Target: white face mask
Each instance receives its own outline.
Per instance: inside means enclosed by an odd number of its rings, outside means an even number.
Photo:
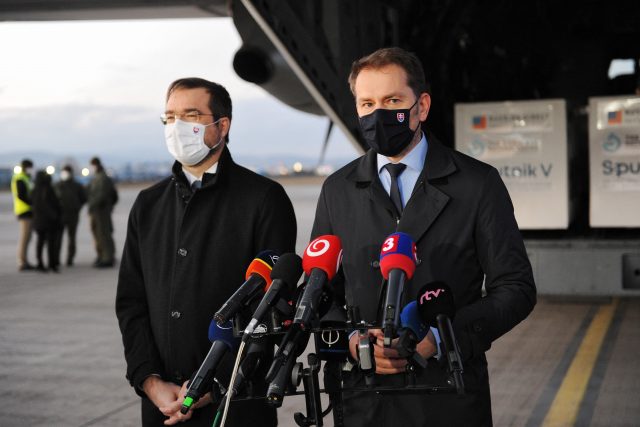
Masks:
[[[203,125],[198,123],[187,122],[177,119],[172,123],[165,125],[165,139],[168,150],[173,157],[181,164],[187,166],[192,166],[197,164],[203,160],[211,150],[215,149],[222,143],[222,139],[213,147],[208,147],[204,141],[205,128],[218,122],[219,120],[207,125]]]
[[[66,181],[70,179],[71,177],[71,176],[70,172],[66,170],[62,170],[60,173],[60,178],[62,181]]]

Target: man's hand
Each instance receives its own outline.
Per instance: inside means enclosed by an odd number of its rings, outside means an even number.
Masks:
[[[180,387],[172,383],[163,381],[160,377],[153,375],[145,379],[142,385],[142,389],[155,406],[159,408],[169,405],[177,399],[179,395]]]
[[[416,350],[425,360],[437,354],[437,347],[435,339],[433,333],[430,329],[428,333],[422,341],[418,342],[416,346]]]
[[[170,418],[163,423],[166,425],[173,425],[187,420],[191,418],[194,410],[207,405],[212,401],[210,393],[203,395],[196,403],[192,405],[188,412],[185,415],[180,412],[188,387],[187,388],[188,381],[185,381],[179,391],[176,399],[165,406],[159,408],[164,415]]]
[[[392,341],[392,346],[386,349],[383,345],[384,334],[381,329],[369,329],[368,333],[372,340],[377,374],[394,374],[404,372],[406,366],[408,362],[405,358],[399,356],[397,349],[393,347],[397,344],[397,339]],[[359,333],[355,333],[351,338],[349,344],[349,350],[354,360],[359,360],[357,348],[359,340]]]
[[[397,339],[392,340],[392,347],[384,348],[384,332],[380,329],[371,329],[367,332],[375,341],[372,343],[374,351],[374,355],[376,366],[376,373],[384,375],[401,373],[405,371],[408,360],[400,356],[396,347],[398,343]],[[426,359],[430,358],[437,353],[436,343],[432,331],[429,331],[426,337],[416,345],[416,352]],[[358,351],[359,333],[355,333],[350,339],[349,344],[349,350],[354,360],[359,360]]]

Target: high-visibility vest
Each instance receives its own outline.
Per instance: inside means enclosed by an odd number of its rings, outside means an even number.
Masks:
[[[27,188],[28,193],[32,192],[31,191],[31,183],[30,178],[23,172],[13,175],[11,183],[11,188],[13,197],[14,207],[14,212],[16,216],[32,211],[32,206],[18,198],[18,194],[17,181],[23,181]]]

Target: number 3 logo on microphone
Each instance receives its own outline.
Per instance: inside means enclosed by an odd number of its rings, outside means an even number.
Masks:
[[[309,256],[313,257],[317,257],[321,256],[327,252],[330,248],[330,244],[328,240],[319,238],[312,242],[311,242],[307,248],[306,253]]]
[[[388,238],[387,238],[384,243],[382,248],[382,252],[387,252],[391,250],[393,250],[396,245],[396,242],[397,236],[392,236]]]

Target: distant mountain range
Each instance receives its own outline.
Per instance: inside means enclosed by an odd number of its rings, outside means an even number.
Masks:
[[[274,176],[296,174],[314,174],[327,175],[354,159],[345,157],[341,158],[327,158],[322,165],[318,165],[319,158],[290,155],[276,156],[237,155],[232,154],[236,162],[248,168],[264,175]],[[155,180],[168,175],[173,163],[168,155],[162,160],[146,160],[140,157],[106,154],[100,158],[108,171],[119,180],[130,181],[144,181]],[[74,156],[67,156],[45,151],[20,151],[0,154],[0,186],[5,187],[8,183],[14,166],[20,163],[20,159],[27,158],[33,160],[36,170],[45,168],[50,165],[55,167],[57,173],[64,164],[71,164],[79,178],[83,168],[88,167],[88,161],[94,154],[86,152],[78,153]]]

